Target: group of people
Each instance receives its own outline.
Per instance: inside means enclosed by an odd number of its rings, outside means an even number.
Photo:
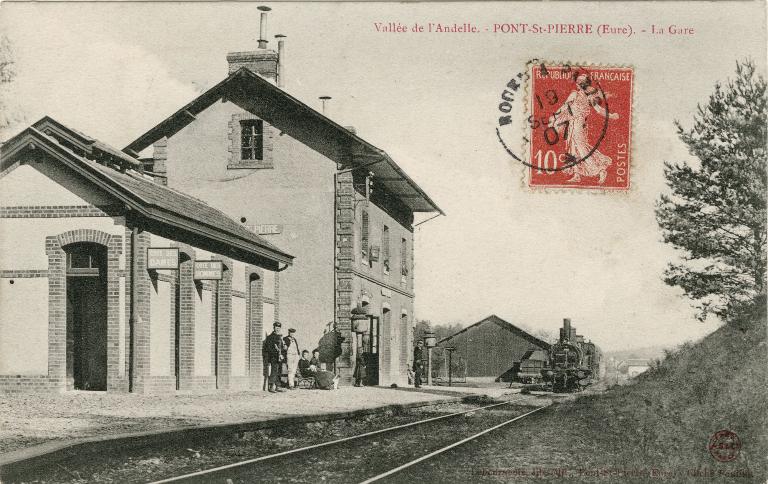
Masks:
[[[267,336],[264,342],[264,352],[268,365],[268,392],[273,393],[285,391],[282,387],[280,378],[283,364],[287,364],[288,389],[292,390],[297,388],[296,374],[304,378],[313,378],[315,389],[338,389],[339,376],[332,372],[321,368],[319,350],[313,350],[311,358],[308,350],[300,350],[298,342],[294,336],[297,330],[290,328],[287,336],[282,336],[282,326],[281,322],[274,322],[273,327],[273,332]],[[425,370],[424,359],[425,361],[424,342],[420,339],[414,348],[413,367],[413,382],[416,389],[421,387]],[[358,354],[354,374],[355,386],[362,386],[366,378],[366,362],[363,354]]]
[[[264,342],[264,352],[268,365],[268,392],[273,393],[285,391],[282,387],[280,378],[283,364],[287,364],[288,389],[293,390],[297,388],[296,373],[305,378],[314,378],[315,388],[331,390],[338,388],[339,377],[332,372],[322,369],[319,360],[320,354],[319,350],[314,350],[311,358],[308,350],[301,351],[295,337],[296,329],[290,328],[287,336],[282,337],[282,326],[281,322],[274,322],[273,327],[273,332],[267,336]]]

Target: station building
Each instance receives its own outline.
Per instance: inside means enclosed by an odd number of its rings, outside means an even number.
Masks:
[[[405,384],[413,346],[414,268],[413,234],[415,212],[443,213],[424,191],[382,150],[289,94],[282,87],[283,49],[268,50],[263,39],[258,50],[228,54],[228,73],[223,80],[126,146],[123,151],[137,159],[162,183],[206,201],[273,243],[297,257],[297,267],[281,275],[279,287],[292,295],[280,304],[280,315],[284,325],[295,327],[300,347],[312,350],[331,327],[343,338],[340,357],[334,363],[345,381],[350,383],[356,351],[365,352],[369,364],[370,384]],[[370,329],[364,338],[356,338],[351,325],[351,311],[356,308],[369,316]]]
[[[2,145],[0,169],[0,392],[91,390],[146,392],[261,388],[263,376],[261,344],[265,328],[280,318],[279,273],[293,262],[292,256],[202,201],[157,183],[143,172],[138,160],[46,117]]]

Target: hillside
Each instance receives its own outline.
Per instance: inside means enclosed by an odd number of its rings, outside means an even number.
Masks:
[[[725,325],[696,344],[688,344],[669,354],[660,364],[638,377],[634,384],[613,387],[602,395],[586,395],[572,403],[563,405],[557,410],[561,418],[574,420],[585,433],[575,451],[589,461],[598,453],[601,464],[626,469],[659,469],[674,472],[674,482],[699,481],[704,477],[719,479],[724,477],[733,478],[739,482],[766,482],[768,471],[766,460],[768,453],[768,397],[768,363],[766,342],[765,307],[757,313],[749,315],[741,324]],[[714,433],[724,428],[736,432],[743,447],[733,462],[718,462],[709,454],[708,441]]]

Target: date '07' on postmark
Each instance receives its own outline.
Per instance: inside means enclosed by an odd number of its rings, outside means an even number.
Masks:
[[[574,188],[589,189],[626,190],[630,187],[630,171],[633,70],[628,67],[604,67],[539,64],[531,65],[527,126],[530,154],[527,180],[530,187]]]

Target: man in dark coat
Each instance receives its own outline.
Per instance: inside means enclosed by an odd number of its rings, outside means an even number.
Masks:
[[[280,381],[281,367],[285,357],[285,343],[281,334],[281,323],[276,321],[273,325],[273,332],[267,336],[264,342],[264,352],[267,357],[267,361],[270,370],[269,375],[269,382],[268,391],[272,393],[285,391],[281,388]]]
[[[413,369],[415,375],[414,380],[414,384],[415,388],[420,388],[422,383],[422,378],[424,371],[424,342],[421,340],[419,340],[414,350]]]

